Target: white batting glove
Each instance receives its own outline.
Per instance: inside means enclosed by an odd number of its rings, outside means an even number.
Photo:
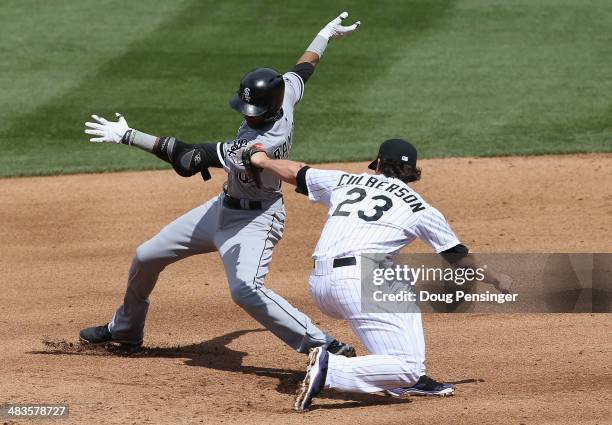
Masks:
[[[121,141],[126,132],[131,129],[123,116],[119,113],[114,113],[119,120],[116,122],[111,122],[102,117],[95,115],[90,116],[97,122],[86,122],[85,124],[86,128],[84,133],[100,137],[96,137],[90,138],[90,142],[99,143],[121,143]]]
[[[359,20],[352,25],[348,26],[343,26],[341,25],[344,19],[348,18],[348,12],[343,12],[336,18],[327,24],[327,25],[317,34],[327,39],[339,38],[344,37],[351,34],[356,31],[361,23]]]

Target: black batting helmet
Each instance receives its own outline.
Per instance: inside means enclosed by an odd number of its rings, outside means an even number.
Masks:
[[[230,106],[235,110],[246,116],[253,117],[263,116],[267,117],[271,117],[275,116],[282,106],[284,95],[284,81],[282,75],[274,69],[268,68],[257,68],[246,74],[241,81],[239,89],[229,102]]]

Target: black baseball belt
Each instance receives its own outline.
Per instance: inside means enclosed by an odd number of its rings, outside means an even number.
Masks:
[[[357,264],[356,258],[354,257],[344,257],[340,258],[335,258],[333,261],[333,268],[338,268],[348,266],[353,266]]]
[[[252,210],[262,210],[262,201],[256,201],[243,199],[235,198],[227,194],[224,194],[223,203],[224,206],[231,209]]]

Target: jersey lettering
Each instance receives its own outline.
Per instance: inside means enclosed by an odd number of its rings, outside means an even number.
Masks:
[[[444,217],[438,210],[431,206],[415,191],[409,186],[396,178],[365,173],[358,175],[331,170],[322,170],[311,168],[306,171],[305,177],[309,199],[327,206],[330,210],[320,239],[313,255],[315,259],[328,259],[345,257],[366,253],[381,253],[396,254],[403,247],[418,238],[428,244],[435,252],[440,253],[460,243]]]
[[[383,201],[383,203],[379,205],[378,204],[373,207],[375,213],[370,215],[366,214],[366,211],[362,210],[356,211],[359,218],[367,222],[380,220],[384,212],[389,210],[394,205],[391,199],[383,195],[378,195],[371,198],[376,201]],[[347,192],[347,195],[352,196],[353,194],[357,194],[357,196],[353,198],[348,198],[339,204],[338,206],[332,214],[334,216],[348,217],[351,213],[350,211],[343,210],[343,206],[362,202],[367,196],[366,190],[359,188],[353,188]]]
[[[373,215],[366,215],[363,210],[358,211],[358,215],[361,219],[369,222],[372,221],[378,221],[382,216],[384,212],[389,210],[393,205],[393,203],[391,199],[383,195],[378,195],[371,198],[374,200],[382,200],[384,203],[381,205],[376,205],[372,208],[377,212]]]
[[[351,199],[350,198],[340,203],[332,215],[333,216],[349,216],[351,211],[343,211],[342,208],[344,205],[357,203],[363,200],[367,195],[366,190],[359,188],[353,188],[347,192],[347,195],[352,195],[356,193],[357,195],[355,198]]]
[[[274,150],[273,155],[275,159],[287,159],[289,155],[289,149],[288,144],[290,147],[290,142],[284,142],[281,146]]]
[[[364,176],[362,175],[357,175],[341,174],[336,187],[355,185],[383,190],[392,194],[400,198],[411,207],[412,212],[417,212],[427,209],[420,201],[419,203],[417,196],[413,194],[409,188],[405,187],[400,187],[400,185],[393,183],[390,184],[386,181],[373,176],[368,178],[363,184]]]

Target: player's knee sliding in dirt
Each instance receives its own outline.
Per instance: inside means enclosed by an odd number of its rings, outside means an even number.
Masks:
[[[324,313],[337,318],[347,320],[360,341],[366,346],[371,355],[349,358],[341,358],[319,346],[311,351],[307,373],[295,401],[294,408],[300,411],[308,409],[313,399],[323,388],[366,393],[385,391],[391,395],[415,394],[444,396],[453,394],[455,388],[451,384],[435,381],[425,374],[425,345],[420,313],[417,308],[410,312],[400,313],[368,314],[362,311],[361,286],[361,264],[367,257],[362,254],[380,253],[390,257],[417,238],[424,241],[454,267],[477,269],[478,265],[451,229],[443,215],[429,204],[407,184],[420,179],[420,169],[416,167],[417,151],[409,142],[392,138],[381,145],[378,156],[369,166],[376,174],[351,174],[340,171],[315,169],[294,161],[269,159],[262,146],[254,145],[243,152],[243,162],[254,179],[261,171],[272,172],[285,181],[297,186],[296,191],[329,208],[328,217],[313,255],[314,265],[310,278],[310,292],[315,302]],[[511,278],[485,268],[483,281],[493,284],[502,292],[510,290]]]

